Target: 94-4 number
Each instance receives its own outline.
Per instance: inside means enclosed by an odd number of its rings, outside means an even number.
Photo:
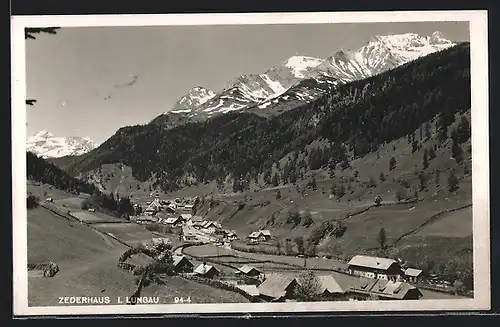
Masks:
[[[174,303],[178,304],[179,302],[180,304],[187,303],[191,303],[191,300],[189,295],[187,298],[181,297],[175,297],[174,299]]]

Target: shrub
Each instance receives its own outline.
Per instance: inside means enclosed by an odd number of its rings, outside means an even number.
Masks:
[[[27,196],[27,209],[31,209],[35,208],[39,206],[39,198],[31,194]]]
[[[319,296],[321,292],[321,283],[318,277],[314,275],[313,271],[310,271],[303,273],[299,276],[297,281],[297,285],[294,291],[294,295],[297,300],[302,301],[313,301],[318,300]]]

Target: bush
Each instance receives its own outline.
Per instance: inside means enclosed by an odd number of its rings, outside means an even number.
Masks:
[[[321,292],[321,283],[318,277],[314,275],[314,273],[310,271],[301,274],[298,278],[297,285],[294,291],[294,295],[297,300],[302,301],[313,301],[318,300],[319,296]]]
[[[81,205],[81,209],[86,210],[90,209],[92,206],[89,200],[87,199],[86,199],[82,201]]]
[[[39,206],[39,198],[31,194],[27,196],[27,209],[31,209],[35,208]]]

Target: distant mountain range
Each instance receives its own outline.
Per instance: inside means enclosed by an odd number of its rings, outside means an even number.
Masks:
[[[67,156],[74,156],[83,154],[88,152],[96,147],[96,143],[87,137],[77,137],[73,136],[67,137],[57,137],[45,130],[43,130],[27,138],[27,144],[26,142],[27,151],[31,152],[42,158],[57,158]]]
[[[204,120],[215,115],[234,111],[249,110],[266,115],[278,114],[285,110],[314,100],[332,86],[346,83],[370,77],[392,69],[429,54],[455,45],[455,43],[447,39],[438,31],[429,36],[422,36],[412,33],[372,37],[367,44],[355,51],[339,51],[325,59],[302,56],[293,56],[260,74],[254,74],[242,75],[229,82],[223,90],[217,93],[200,86],[195,87],[174,104],[173,108],[156,118],[153,122],[157,122],[177,125],[187,121],[197,121]]]

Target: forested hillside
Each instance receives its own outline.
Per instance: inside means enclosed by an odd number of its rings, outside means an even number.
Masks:
[[[252,179],[264,178],[265,184],[282,184],[304,178],[306,171],[322,168],[348,167],[351,160],[377,150],[380,146],[404,136],[418,148],[413,132],[422,126],[437,133],[439,142],[448,139],[448,128],[455,119],[455,114],[463,113],[470,109],[470,47],[467,42],[454,47],[425,57],[377,76],[334,88],[317,100],[269,119],[249,113],[230,113],[213,118],[203,123],[191,123],[170,129],[157,124],[141,126],[124,127],[98,148],[84,155],[76,157],[62,165],[72,176],[99,168],[102,164],[119,162],[131,167],[135,178],[142,181],[155,177],[157,185],[166,191],[177,189],[188,184],[222,180],[229,176],[235,180],[234,191],[244,190]],[[471,129],[453,132],[454,147],[468,138]],[[283,165],[277,162],[287,156],[287,163]],[[433,127],[429,122],[438,117]]]
[[[53,164],[39,157],[35,154],[31,152],[27,152],[27,179],[38,182],[52,185],[58,189],[78,194],[78,192],[82,192],[92,194],[97,191],[95,186],[75,178],[69,175]]]

